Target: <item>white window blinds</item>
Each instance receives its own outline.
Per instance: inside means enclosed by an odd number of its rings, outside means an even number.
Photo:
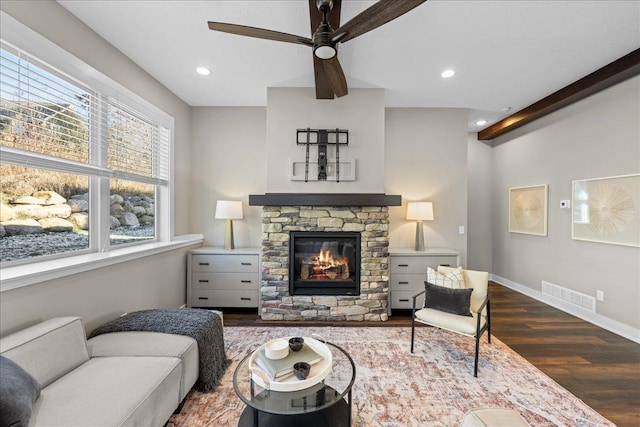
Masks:
[[[3,160],[25,165],[45,165],[50,162],[46,158],[64,159],[63,165],[48,165],[52,168],[161,185],[166,185],[169,180],[170,130],[128,105],[84,85],[17,49],[3,42],[0,52],[0,117],[1,145],[11,150],[3,150]]]

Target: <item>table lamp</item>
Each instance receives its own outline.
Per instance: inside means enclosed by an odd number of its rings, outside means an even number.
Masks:
[[[416,220],[416,226],[415,249],[417,251],[425,251],[423,225],[422,221],[427,220],[434,220],[433,207],[432,202],[409,202],[407,208],[407,213],[406,220]]]
[[[233,226],[232,219],[243,219],[242,208],[242,202],[238,201],[234,201],[218,200],[216,205],[215,218],[218,219],[226,219],[225,226],[224,249],[234,249],[234,243]]]

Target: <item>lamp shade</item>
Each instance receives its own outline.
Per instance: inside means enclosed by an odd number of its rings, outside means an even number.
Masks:
[[[216,205],[215,218],[218,219],[243,219],[242,206],[242,202],[238,201],[234,201],[218,200]]]
[[[407,213],[406,220],[434,220],[433,207],[432,202],[409,202],[407,208]]]

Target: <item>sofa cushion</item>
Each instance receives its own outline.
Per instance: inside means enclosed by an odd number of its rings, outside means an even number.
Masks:
[[[0,356],[0,426],[4,427],[6,426],[19,427],[28,425],[31,415],[33,402],[40,396],[40,387],[38,383],[32,376],[13,361],[3,356]]]
[[[135,331],[137,332],[118,332],[99,335],[88,340],[87,344],[91,357],[120,356],[141,356],[174,357],[179,358],[181,362],[181,399],[183,399],[198,379],[199,371],[199,365],[198,346],[196,340],[188,336],[151,332]]]
[[[0,353],[15,362],[33,376],[43,388],[67,373],[89,360],[89,355],[86,345],[86,340],[84,328],[79,317],[64,317],[50,319],[7,336],[0,339]]]
[[[466,316],[471,316],[470,309],[471,294],[473,290],[472,288],[462,289],[453,289],[435,285],[425,281],[425,297],[424,308],[431,308],[447,312],[452,314]]]
[[[37,417],[37,425],[48,426],[84,427],[89,426],[160,426],[164,425],[180,402],[180,363],[178,357],[98,357],[90,360],[42,390],[41,395],[33,407],[32,423]]]

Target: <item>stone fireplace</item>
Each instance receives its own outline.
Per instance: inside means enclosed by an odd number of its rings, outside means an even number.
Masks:
[[[388,320],[389,272],[388,233],[388,206],[278,206],[264,205],[262,213],[263,230],[262,239],[262,279],[260,291],[260,315],[263,320],[321,320],[384,321]],[[312,232],[313,236],[328,232],[326,239],[317,237],[324,242],[336,242],[337,233],[358,234],[360,242],[359,267],[359,276],[355,294],[349,295],[343,290],[341,295],[331,295],[321,291],[303,295],[293,295],[290,286],[290,237],[292,232]],[[352,250],[348,244],[336,244],[339,253],[347,253]],[[345,274],[337,267],[332,274]]]

